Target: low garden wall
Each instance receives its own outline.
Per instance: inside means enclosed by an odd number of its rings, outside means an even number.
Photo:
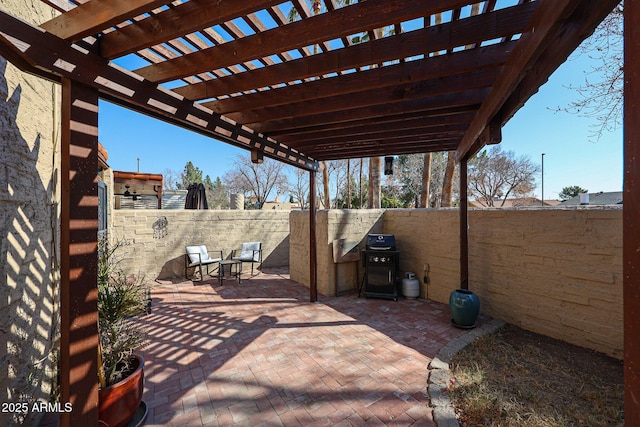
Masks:
[[[622,208],[575,207],[562,209],[479,209],[469,211],[470,288],[480,296],[482,312],[526,329],[622,358],[623,352],[622,273]],[[421,281],[421,296],[447,304],[451,291],[459,287],[459,218],[457,209],[396,209],[367,211],[319,211],[317,217],[318,291],[329,296],[343,289],[355,289],[362,278],[362,267],[358,268],[359,277],[355,278],[356,263],[338,265],[338,275],[331,254],[332,241],[338,238],[359,241],[362,249],[367,233],[386,233],[395,234],[399,251],[401,275],[412,270]],[[296,255],[290,257],[290,272],[293,280],[309,284],[308,251],[308,213],[292,212],[291,217],[291,247],[296,249]],[[426,272],[428,279],[426,285],[422,280]]]
[[[222,249],[226,258],[230,257],[232,249],[240,249],[242,242],[261,241],[263,251],[263,267],[286,266],[289,262],[289,211],[237,210],[123,210],[111,210],[110,228],[109,232],[111,237],[128,241],[127,251],[128,255],[121,264],[127,271],[140,272],[150,279],[167,280],[184,277],[184,262],[185,246],[205,244],[208,250]]]

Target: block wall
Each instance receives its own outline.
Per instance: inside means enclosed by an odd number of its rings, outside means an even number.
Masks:
[[[48,81],[23,73],[0,56],[0,403],[31,404],[36,401],[50,402],[54,375],[52,357],[57,337],[56,322],[58,318],[57,310],[59,222],[59,152],[60,88]],[[52,18],[55,12],[38,0],[0,0],[0,7],[28,22],[37,24]],[[36,425],[41,414],[1,411],[0,426]]]
[[[363,274],[362,269],[353,262],[335,264],[333,257],[333,240],[342,238],[349,242],[358,242],[359,248],[364,248],[364,240],[367,234],[374,233],[382,233],[384,210],[319,210],[316,217],[316,235],[318,278],[318,292],[323,295],[334,295],[341,292],[357,289]],[[289,266],[291,279],[309,286],[310,269],[309,264],[309,211],[292,211],[291,216],[291,252]]]
[[[470,222],[470,286],[484,301],[484,312],[527,329],[585,347],[604,352],[619,358],[623,358],[623,338],[622,209],[578,209],[567,210],[516,211],[505,213],[495,210],[473,212]]]
[[[204,244],[210,250],[222,249],[226,258],[230,257],[232,249],[240,249],[242,242],[262,241],[264,267],[286,266],[289,261],[289,211],[231,210],[113,210],[111,212],[110,237],[128,241],[130,244],[126,247],[127,257],[123,260],[122,267],[129,271],[142,273],[149,279],[165,280],[184,277],[184,262],[185,246]],[[250,264],[244,264],[243,269],[250,268]]]
[[[470,288],[480,296],[482,313],[533,331],[621,358],[623,354],[622,271],[622,208],[584,208],[578,207],[563,209],[479,209],[469,211]],[[364,239],[369,232],[394,233],[401,255],[400,268],[402,277],[408,271],[415,272],[421,283],[421,296],[447,304],[449,295],[460,283],[459,256],[459,216],[457,209],[394,209],[383,212],[377,221],[339,211],[335,214],[318,215],[318,290],[326,295],[334,295],[334,265],[328,262],[330,242],[335,238]],[[291,221],[292,236],[291,245],[302,253],[308,242],[308,225],[302,225],[309,217],[295,214]],[[308,284],[308,250],[303,257],[291,257],[292,279]]]

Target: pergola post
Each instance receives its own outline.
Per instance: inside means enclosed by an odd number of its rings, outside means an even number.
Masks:
[[[310,170],[309,176],[310,212],[309,222],[310,244],[309,252],[310,256],[310,302],[317,302],[317,265],[316,242],[316,174],[315,170]]]
[[[468,170],[466,157],[460,160],[460,193],[459,220],[460,228],[459,230],[460,236],[460,289],[468,289],[469,264],[468,249],[468,178],[467,174]]]
[[[624,91],[624,197],[623,214],[623,261],[624,353],[625,426],[640,426],[640,256],[640,86],[640,28],[636,25],[640,20],[640,0],[626,0],[624,6],[624,74],[625,78]]]
[[[98,91],[63,78],[62,87],[62,110],[61,185],[61,277],[60,300],[61,326],[60,373],[61,403],[72,403],[72,412],[61,414],[61,426],[98,426],[98,396],[97,353],[98,349],[97,276],[98,191],[97,187],[98,159]]]

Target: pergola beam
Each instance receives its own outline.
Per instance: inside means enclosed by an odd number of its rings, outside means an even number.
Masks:
[[[318,55],[314,55],[274,65],[176,88],[174,90],[187,98],[195,100],[212,98],[227,94],[231,94],[324,75],[329,73],[371,65],[457,47],[484,40],[491,40],[519,33],[523,31],[537,5],[535,2],[508,8],[462,20],[429,27],[405,33],[399,33],[392,36],[335,50]]]
[[[427,86],[431,80],[441,86],[443,81],[437,79],[452,79],[456,75],[463,75],[475,70],[500,67],[505,63],[515,42],[504,44],[498,44],[478,49],[461,51],[442,57],[434,57],[386,66],[348,74],[282,87],[204,103],[203,105],[219,114],[226,114],[280,106],[298,102],[305,102],[346,95],[350,99],[362,92],[368,92],[378,89],[391,88],[399,95],[404,91],[408,93],[412,90],[412,84]]]
[[[135,71],[140,75],[151,81],[160,83],[178,79],[291,50],[354,34],[371,29],[380,28],[393,23],[407,21],[467,4],[469,0],[435,0],[428,2],[421,0],[369,0],[330,12],[324,13],[313,17],[239,39],[160,63],[141,68]]]
[[[146,11],[166,4],[166,0],[91,0],[76,7],[40,25],[44,29],[60,38],[70,41],[78,41],[86,36],[98,34],[103,30],[136,16]]]
[[[191,0],[163,12],[127,26],[116,32],[112,32],[104,35],[101,45],[101,55],[110,59],[122,56],[150,46],[158,44],[210,27],[221,24],[243,15],[280,4],[283,0],[218,0],[214,4],[207,0]],[[166,4],[166,0],[161,3]]]
[[[522,36],[511,56],[503,68],[491,92],[482,104],[478,113],[466,133],[455,156],[457,161],[474,155],[481,147],[477,141],[487,125],[494,117],[517,87],[529,68],[533,65],[544,49],[553,48],[553,41],[562,22],[584,1],[576,0],[538,0],[539,4],[531,19],[527,30]]]
[[[403,120],[372,122],[367,124],[336,129],[319,130],[311,134],[295,135],[297,134],[281,135],[278,140],[291,146],[301,147],[312,142],[330,142],[336,138],[340,138],[353,137],[357,139],[360,135],[365,136],[370,133],[375,132],[390,132],[401,131],[409,129],[422,130],[428,131],[435,128],[444,128],[441,130],[447,130],[446,126],[467,125],[472,119],[475,113],[469,112],[459,113],[434,117],[426,117],[420,116]]]
[[[424,126],[441,125],[449,123],[457,123],[461,121],[470,122],[473,117],[478,106],[467,106],[441,109],[436,111],[432,110],[428,114],[423,111],[410,112],[400,115],[387,115],[371,119],[353,120],[346,123],[325,123],[313,126],[304,127],[293,129],[283,129],[279,131],[273,131],[268,134],[277,138],[280,142],[289,144],[289,141],[295,141],[304,140],[305,135],[321,138],[325,136],[339,136],[362,133],[366,133],[369,129],[401,127],[405,122],[410,123],[419,119]]]
[[[244,149],[260,149],[269,157],[307,170],[317,168],[315,160],[270,139],[238,123],[232,121],[117,66],[77,45],[73,45],[51,34],[15,18],[4,11],[0,11],[0,43],[14,46],[13,50],[18,52],[30,66],[42,69],[49,73],[98,89],[102,97],[139,112],[156,117],[220,140]]]
[[[326,113],[308,116],[284,119],[267,122],[254,123],[251,127],[258,132],[262,132],[268,135],[272,131],[292,130],[338,123],[346,125],[350,122],[366,119],[382,118],[395,115],[410,114],[437,111],[448,108],[456,108],[477,107],[489,92],[489,87],[467,91],[436,96],[425,99],[420,99],[351,109],[351,110]]]
[[[445,135],[456,136],[459,140],[463,135],[468,123],[454,123],[445,125],[426,127],[415,126],[398,129],[386,129],[359,135],[348,135],[326,139],[309,139],[289,144],[293,147],[302,151],[312,148],[320,148],[326,146],[334,146],[343,145],[347,146],[369,141],[383,141],[387,143],[393,141],[429,139],[429,138],[440,139]],[[420,132],[421,136],[416,138],[416,131]]]
[[[354,144],[349,146],[325,147],[312,152],[316,153],[321,160],[340,160],[352,158],[372,157],[389,155],[414,154],[416,150],[424,152],[441,152],[454,150],[459,142],[460,137],[455,138],[444,138],[440,139],[426,138],[422,141],[414,139],[406,140],[401,142],[393,141],[394,145],[389,144],[387,141],[377,141],[360,144]]]
[[[618,0],[596,1],[591,0],[587,4],[577,8],[571,16],[561,27],[551,49],[545,50],[540,56],[534,66],[530,68],[517,87],[511,94],[502,107],[498,115],[503,125],[512,118],[515,113],[520,109],[529,98],[535,94],[542,85],[546,83],[549,77],[569,56],[583,40],[591,35],[597,26],[610,12],[618,4]]]
[[[412,100],[424,101],[438,96],[466,92],[478,89],[490,88],[500,71],[500,67],[495,67],[459,74],[442,77],[420,82],[409,83],[392,87],[385,87],[364,92],[360,92],[300,102],[292,102],[288,104],[247,111],[225,114],[231,119],[247,125],[261,122],[288,119],[297,119],[307,116],[313,116],[326,113],[339,113],[345,110],[379,106],[387,108],[392,104]],[[405,108],[405,112],[412,111]]]
[[[636,25],[640,20],[640,0],[626,0],[624,6],[624,66],[625,70],[624,97],[624,195],[623,222],[623,298],[624,340],[624,405],[625,409],[624,422],[626,426],[640,426],[640,339],[640,267],[640,223],[640,143],[640,106],[638,102],[640,98],[640,28]]]

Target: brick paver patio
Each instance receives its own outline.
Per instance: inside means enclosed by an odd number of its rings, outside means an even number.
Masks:
[[[151,337],[145,352],[145,392],[143,398],[150,410],[145,425],[197,426],[262,425],[286,426],[379,425],[434,425],[428,404],[427,385],[427,364],[441,347],[464,332],[450,325],[448,306],[424,300],[389,300],[358,298],[354,295],[320,298],[320,303],[309,303],[309,289],[290,280],[286,271],[270,270],[240,283],[227,279],[221,287],[215,278],[201,282],[186,282],[156,286],[153,292],[153,311],[145,319]]]

